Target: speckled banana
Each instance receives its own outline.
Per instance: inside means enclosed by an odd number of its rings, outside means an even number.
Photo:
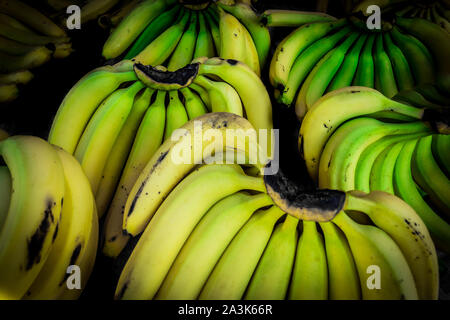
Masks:
[[[186,163],[179,163],[172,159],[174,153],[194,145],[194,124],[196,123],[191,121],[181,128],[187,130],[190,134],[184,135],[177,140],[172,141],[172,139],[166,140],[146,165],[130,192],[125,206],[123,218],[123,228],[132,235],[137,235],[143,231],[160,204],[174,186],[197,164],[202,163],[206,149],[210,143],[210,138],[203,135],[201,142],[200,150],[188,156]],[[216,144],[221,143],[223,150],[235,147],[239,149],[245,148],[242,152],[250,153],[250,148],[258,148],[256,138],[256,134],[250,122],[236,115],[229,113],[209,113],[197,118],[200,122],[197,128],[204,130],[210,129],[222,134],[223,140],[215,142]],[[238,143],[228,146],[225,131],[227,129],[241,129],[247,131],[249,140],[248,144],[245,142],[246,136],[238,135]],[[265,159],[254,159],[252,154],[249,154],[250,157],[249,162],[260,166],[265,164]]]
[[[0,295],[2,299],[20,299],[26,292],[44,265],[46,260],[50,253],[57,226],[60,220],[61,208],[64,195],[64,174],[63,167],[55,150],[47,143],[39,138],[23,136],[15,136],[0,142],[0,153],[9,170],[12,181],[12,190],[8,212],[4,220],[0,234]]]
[[[253,195],[243,192],[238,192],[219,201],[210,209],[195,228],[175,260],[157,294],[155,299],[196,299],[212,271],[217,262],[233,238],[245,224],[256,210],[268,206],[272,204],[270,197],[264,193]]]
[[[50,253],[37,277],[23,298],[30,299],[57,299],[66,291],[72,291],[67,286],[66,281],[68,276],[67,269],[70,265],[76,265],[80,266],[81,259],[88,249],[91,233],[96,233],[95,225],[92,221],[98,220],[95,209],[94,198],[90,189],[90,185],[79,163],[70,154],[56,146],[55,148],[64,169],[65,178],[64,201],[61,213],[61,218],[57,228],[58,232],[52,246]],[[80,270],[82,278],[89,278],[91,270],[84,268]],[[82,291],[84,287],[75,291]],[[96,259],[94,255],[91,259]]]
[[[439,277],[439,273],[436,252],[428,230],[423,222],[416,213],[409,205],[399,198],[384,192],[372,192],[368,194],[360,192],[354,191],[349,193],[346,206],[346,210],[352,210],[363,212],[368,215],[374,224],[386,232],[397,244],[405,257],[412,272],[417,289],[419,299],[438,299]]]
[[[289,284],[294,263],[295,255],[298,239],[298,232],[297,228],[299,221],[298,219],[289,215],[286,215],[285,221],[276,226],[252,277],[245,294],[245,299],[252,300],[282,300],[286,298]]]
[[[209,209],[219,200],[240,190],[253,190],[261,192],[265,190],[264,181],[260,178],[246,176],[242,169],[239,165],[206,165],[197,169],[178,184],[169,194],[158,209],[145,230],[123,270],[116,291],[116,298],[123,299],[145,298],[150,299],[154,297],[162,283],[173,262],[187,239],[197,224]],[[219,178],[221,183],[217,184]],[[189,215],[184,214],[189,211]],[[170,231],[170,237],[167,236]]]
[[[229,245],[215,266],[211,274],[199,295],[199,299],[204,300],[218,300],[229,299],[234,300],[242,298],[261,257],[268,243],[277,220],[282,217],[285,213],[275,206],[265,210],[261,210],[254,214],[246,224],[242,228]]]

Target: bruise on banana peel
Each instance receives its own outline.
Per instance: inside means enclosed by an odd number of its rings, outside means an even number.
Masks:
[[[138,79],[142,81],[147,86],[154,89],[163,90],[177,90],[189,86],[197,76],[199,68],[199,64],[197,63],[190,64],[184,67],[172,72],[160,67],[155,67],[148,65],[144,65],[140,63],[136,63],[134,66],[134,70]]]
[[[30,270],[34,264],[38,264],[41,259],[41,253],[43,246],[45,240],[48,235],[49,230],[51,225],[54,221],[53,208],[56,204],[50,196],[47,200],[46,209],[45,207],[43,218],[37,229],[28,241],[28,246],[27,263],[25,267],[26,270]],[[54,232],[58,231],[56,228]],[[51,236],[54,237],[54,235]]]
[[[264,175],[264,181],[266,186],[267,192],[277,206],[288,214],[300,219],[309,221],[326,222],[331,220],[343,209],[346,199],[346,193],[334,190],[307,190],[303,189],[298,185],[294,183],[280,170],[274,175]]]

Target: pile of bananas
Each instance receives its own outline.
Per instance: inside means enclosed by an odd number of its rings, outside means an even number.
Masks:
[[[17,97],[19,93],[18,84],[26,84],[34,77],[30,70],[40,66],[53,58],[65,58],[72,52],[70,40],[62,29],[41,13],[35,9],[17,0],[0,0],[0,102],[5,102],[13,100]]]
[[[297,116],[301,119],[317,100],[325,93],[352,85],[375,88],[389,98],[393,97],[399,92],[410,90],[419,85],[437,84],[441,91],[448,92],[450,87],[449,83],[450,67],[448,56],[449,52],[450,34],[440,28],[435,24],[423,19],[416,18],[410,19],[397,17],[393,23],[384,23],[383,30],[378,32],[368,31],[364,21],[352,16],[352,17],[329,22],[321,22],[304,25],[294,31],[280,43],[275,52],[270,67],[270,80],[275,89],[275,96],[282,103],[288,105],[295,104]]]
[[[259,75],[267,57],[270,47],[270,35],[268,29],[259,23],[259,18],[247,3],[231,1],[230,5],[225,0],[209,1],[146,0],[135,7],[112,32],[103,48],[103,56],[107,59],[122,57],[126,59],[134,59],[145,64],[156,65],[165,65],[170,71],[179,69],[190,63],[194,59],[200,57],[212,57],[219,56],[226,59],[234,59],[245,63]]]
[[[253,168],[234,164],[175,164],[170,157],[179,150],[188,150],[195,142],[193,135],[194,127],[192,121],[182,127],[190,133],[177,142],[166,141],[147,164],[130,193],[124,211],[123,230],[134,236],[142,234],[123,270],[116,289],[117,299],[352,299],[436,299],[438,288],[438,269],[436,252],[425,225],[413,209],[400,199],[387,193],[375,192],[368,194],[357,192],[346,193],[327,190],[301,191],[290,185],[283,191],[282,183],[287,179],[280,173],[275,176],[263,176],[259,174],[265,163],[265,158],[252,159],[248,148],[237,149],[247,156],[248,161],[257,160]],[[247,120],[229,113],[211,113],[199,117],[204,128],[224,133],[227,127],[254,130]],[[372,264],[381,267],[381,289],[371,290],[368,284],[368,269]],[[198,142],[204,149],[208,144],[207,137]],[[222,149],[230,150],[225,139]],[[249,140],[249,144],[258,144],[255,138]],[[208,158],[208,153],[198,163]]]
[[[54,120],[49,136],[49,142],[63,148],[78,159],[90,182],[95,196],[100,218],[107,210],[104,253],[109,256],[116,257],[124,247],[129,237],[122,233],[121,226],[125,201],[139,173],[165,139],[170,138],[173,132],[188,121],[208,112],[229,112],[240,116],[245,115],[256,129],[272,130],[272,109],[269,96],[259,77],[248,67],[240,62],[218,58],[212,58],[193,63],[172,73],[163,67],[152,67],[125,61],[113,66],[102,67],[93,71],[80,80],[67,95],[61,105]]]
[[[98,220],[95,203],[88,181],[76,159],[60,148],[52,146],[40,138],[29,136],[13,136],[0,141],[0,156],[6,165],[0,167],[0,299],[77,299],[82,290],[68,290],[67,283],[72,272],[67,268],[76,264],[79,268],[79,284],[81,289],[85,287],[95,261],[98,238]]]
[[[427,111],[390,100],[373,89],[358,87],[349,87],[329,93],[319,100],[304,117],[300,131],[300,146],[310,175],[317,183],[319,187],[345,191],[356,190],[367,192],[377,190],[397,195],[412,206],[425,223],[437,245],[440,249],[450,252],[450,235],[449,212],[450,171],[449,165],[450,135],[439,134],[422,120],[427,118]],[[339,110],[338,117],[335,110]]]

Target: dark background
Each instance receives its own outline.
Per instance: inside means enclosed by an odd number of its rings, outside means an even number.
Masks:
[[[93,69],[105,64],[105,60],[101,56],[102,47],[109,34],[109,30],[101,28],[95,20],[83,25],[80,30],[69,30],[68,33],[72,40],[72,46],[75,51],[68,57],[64,59],[54,59],[42,66],[33,70],[34,78],[29,84],[20,87],[20,97],[9,104],[0,104],[0,128],[6,129],[11,135],[21,134],[34,135],[46,139],[54,116],[61,102],[68,91],[80,78]],[[300,125],[295,115],[294,108],[288,108],[277,103],[273,98],[273,107],[274,127],[280,129],[280,168],[299,184],[307,188],[313,188],[312,183],[307,175],[305,166],[298,151],[297,143],[298,133]],[[82,299],[112,299],[117,281],[124,263],[137,238],[124,251],[122,255],[115,261],[105,258],[99,253],[94,269],[87,286],[82,295]],[[316,11],[317,1],[295,1],[279,0],[275,1],[259,0],[255,7],[260,12],[269,9],[291,9],[309,11]],[[450,299],[450,256],[440,254],[442,260],[440,264],[441,272],[441,299]],[[342,0],[329,0],[327,13],[339,17],[345,16]],[[279,28],[271,31],[272,35],[272,54],[278,43],[293,29]],[[272,98],[273,92],[267,77],[268,71],[266,65],[266,70],[262,70],[262,78]],[[31,5],[36,6],[36,1],[29,1]],[[272,55],[270,53],[268,63]]]

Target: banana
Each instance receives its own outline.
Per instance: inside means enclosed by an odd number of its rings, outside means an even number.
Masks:
[[[31,7],[20,1],[16,0],[0,0],[0,11],[6,14],[14,17],[35,29],[43,34],[50,36],[57,37],[62,37],[66,36],[65,31],[55,24],[49,19],[37,10]]]
[[[283,88],[286,84],[293,65],[297,56],[301,54],[312,43],[325,36],[331,31],[347,24],[346,18],[340,20],[331,22],[307,24],[295,30],[282,41],[277,47],[271,62],[269,73],[270,81],[273,86],[277,88]]]
[[[0,102],[8,102],[13,100],[17,98],[19,93],[19,91],[16,84],[1,84],[0,87]]]
[[[352,189],[350,185],[344,185],[343,191],[349,191],[353,189],[362,191],[367,193],[370,192],[370,180],[371,170],[374,163],[376,159],[385,149],[398,142],[410,139],[413,139],[429,134],[428,130],[423,132],[406,134],[407,135],[388,135],[376,141],[368,146],[361,154],[358,160],[354,173],[354,186]]]
[[[364,117],[360,117],[346,122],[340,126],[334,134],[329,139],[321,155],[319,165],[319,188],[327,188],[336,189],[345,191],[350,190],[354,190],[354,177],[359,157],[366,147],[385,136],[397,134],[406,134],[418,132],[427,132],[428,128],[420,121],[408,123],[385,123],[375,119]]]
[[[395,26],[391,29],[390,34],[395,43],[401,50],[404,54],[411,68],[415,80],[415,84],[422,84],[433,83],[435,78],[434,73],[435,68],[433,59],[429,51],[419,39],[409,35],[401,33],[397,26]]]
[[[85,23],[94,19],[96,19],[101,15],[105,13],[114,7],[120,0],[105,0],[101,1],[95,0],[90,0],[85,3],[81,8],[81,23]]]
[[[136,6],[121,22],[113,31],[106,41],[103,47],[102,54],[104,58],[109,59],[114,58],[120,55],[129,47],[148,24],[163,13],[170,6],[176,2],[175,0],[164,0],[160,1],[146,0]]]
[[[450,135],[443,135],[437,134],[433,136],[432,145],[432,152],[434,157],[438,163],[441,169],[446,173],[447,177],[450,177],[450,154],[448,151],[450,148]]]
[[[239,19],[239,20],[246,28],[250,34],[258,55],[259,67],[261,70],[264,67],[269,53],[271,42],[270,34],[267,28],[260,23],[258,15],[252,10],[251,6],[243,3],[237,3],[231,6],[225,4],[219,1],[218,5],[226,11],[232,14]],[[248,44],[251,41],[247,40]],[[249,45],[252,50],[253,47]],[[251,69],[255,70],[254,68]]]
[[[408,32],[420,39],[430,50],[435,62],[438,82],[445,90],[450,90],[450,64],[448,60],[449,45],[450,39],[450,34],[434,23],[421,19],[409,19],[398,17],[396,22],[399,26],[408,30]]]
[[[143,92],[141,96],[136,98],[133,104],[131,111],[117,137],[106,161],[95,198],[99,217],[101,218],[106,211],[113,196],[129,153],[132,147],[132,144],[137,132],[142,119],[149,106],[151,97],[154,91],[148,88]]]
[[[49,255],[37,277],[25,295],[25,299],[57,299],[64,291],[68,291],[66,280],[68,276],[67,269],[70,265],[79,265],[80,259],[87,249],[90,234],[94,232],[92,222],[94,215],[96,218],[94,207],[94,198],[90,188],[89,182],[84,174],[80,164],[70,154],[56,146],[55,148],[64,169],[65,178],[64,201],[61,213],[61,218],[57,228],[58,232],[54,241]],[[81,276],[89,278],[89,274],[88,270],[81,270]]]
[[[337,19],[325,13],[319,12],[311,12],[291,10],[270,9],[263,12],[261,16],[260,20],[262,24],[268,27],[298,27],[306,24],[318,22],[329,22],[334,21]]]
[[[308,171],[311,177],[317,181],[318,175],[319,159],[327,140],[339,126],[347,120],[356,117],[364,115],[374,114],[381,111],[388,111],[411,117],[415,119],[420,119],[423,115],[423,110],[399,103],[391,100],[387,98],[380,93],[373,89],[362,87],[347,87],[328,93],[316,102],[316,103],[304,118],[300,129],[299,146],[302,150]]]
[[[370,177],[370,191],[381,191],[389,193],[394,194],[393,174],[397,158],[406,141],[402,141],[394,144],[385,149],[375,160],[371,170]]]
[[[67,43],[70,39],[66,36],[57,37],[41,35],[36,33],[25,30],[15,28],[3,22],[0,22],[0,36],[25,44],[30,45],[36,45],[43,46],[49,44],[56,44]]]
[[[256,210],[272,204],[272,200],[267,194],[263,193],[253,195],[243,192],[238,192],[219,201],[210,209],[195,228],[179,253],[156,296],[156,299],[196,299],[199,295],[201,290],[215,266],[231,241]]]
[[[142,0],[131,0],[122,5],[116,10],[110,13],[105,14],[99,17],[98,21],[99,25],[106,28],[111,26],[114,27],[118,25],[141,1],[142,3]]]
[[[190,14],[186,11],[181,19],[178,23],[173,25],[167,29],[162,33],[154,40],[142,51],[132,60],[139,62],[146,65],[160,65],[164,63],[170,56],[175,49],[179,42],[183,34],[186,24],[188,23]]]
[[[218,58],[211,58],[199,66],[199,75],[212,75],[217,76],[232,86],[237,92],[242,101],[245,111],[246,117],[257,131],[263,130],[267,130],[268,136],[268,144],[267,148],[260,140],[259,142],[263,149],[268,149],[267,155],[270,155],[271,145],[271,129],[273,128],[272,117],[272,109],[269,95],[263,83],[260,79],[249,67],[242,63],[234,60],[225,60]]]
[[[170,58],[167,69],[170,71],[174,71],[186,66],[192,61],[194,54],[195,49],[195,45],[197,38],[197,15],[194,11],[191,15],[189,24],[187,29],[184,33],[177,46],[174,52]]]
[[[438,105],[429,101],[421,94],[418,91],[414,90],[407,90],[397,93],[393,98],[394,100],[406,103],[413,106],[432,109],[432,108],[436,109],[440,109],[442,107]]]
[[[411,169],[411,162],[417,142],[417,138],[416,140],[412,140],[405,144],[397,160],[394,171],[394,182],[395,194],[401,198],[411,206],[417,213],[426,225],[437,246],[447,251],[449,250],[450,236],[450,225],[436,214],[436,213],[423,199],[417,188],[415,181],[413,179]]]
[[[294,264],[295,253],[298,239],[298,230],[297,232],[298,219],[287,214],[285,220],[282,224],[277,225],[261,258],[252,277],[245,294],[245,299],[252,300],[282,300],[286,297],[291,276],[291,271]]]
[[[32,29],[31,29],[25,25],[21,22],[17,20],[12,16],[5,14],[0,11],[0,17],[3,23],[4,23],[14,28],[33,33]]]
[[[193,54],[193,58],[204,57],[210,57],[214,56],[214,45],[213,41],[212,36],[207,27],[207,23],[205,17],[202,12],[198,12],[199,29],[197,39],[196,38],[195,50]]]
[[[166,140],[170,138],[174,130],[178,129],[185,124],[188,120],[188,116],[185,108],[180,99],[177,91],[169,91],[167,95],[168,95],[169,102],[166,113],[166,125],[165,129],[164,140]]]
[[[131,59],[138,55],[141,52],[153,41],[160,35],[168,28],[175,23],[176,19],[182,17],[186,12],[179,6],[174,6],[173,8],[165,12],[158,16],[152,21],[148,25],[143,31],[132,45],[126,54],[124,59]]]
[[[414,80],[411,69],[407,60],[401,49],[393,43],[390,33],[386,32],[382,36],[384,40],[385,46],[386,51],[392,64],[392,68],[394,72],[397,85],[399,91],[408,90],[412,89],[414,85]]]
[[[117,287],[115,297],[121,299],[150,299],[154,297],[162,283],[173,262],[189,235],[206,212],[210,208],[219,200],[235,192],[246,189],[265,192],[264,181],[260,178],[246,176],[239,165],[207,165],[196,170],[180,182],[168,196],[156,212],[132,253],[123,270]],[[216,183],[220,178],[221,184]],[[168,237],[168,230],[170,230],[170,237]],[[189,215],[184,214],[189,211]]]
[[[32,69],[40,66],[50,60],[51,56],[51,51],[44,47],[38,47],[21,56],[10,55],[0,52],[0,73],[9,73],[14,72],[19,70],[23,70]]]
[[[194,81],[194,82],[208,91],[212,109],[212,112],[230,112],[238,115],[243,117],[243,110],[242,106],[241,99],[235,89],[226,82],[217,82],[210,80],[206,77],[202,75],[198,75]]]
[[[324,222],[319,224],[323,232],[325,241],[326,255],[328,270],[328,298],[334,300],[356,300],[361,299],[361,294],[360,283],[354,260],[347,240],[345,236],[333,222]]]
[[[3,225],[7,217],[12,190],[12,182],[11,175],[7,166],[0,166],[0,222],[0,226],[4,226]]]
[[[319,61],[309,74],[302,86],[298,95],[295,106],[295,112],[300,119],[323,94],[344,60],[346,52],[357,38],[358,38],[359,34],[355,32],[349,35],[342,44],[329,52]]]
[[[217,55],[220,51],[220,46],[221,42],[220,35],[220,31],[219,24],[214,17],[213,13],[210,10],[210,6],[205,12],[204,10],[204,15],[208,23],[208,27],[211,33],[214,42],[215,52]]]
[[[375,81],[375,88],[389,98],[392,98],[398,91],[397,85],[392,66],[391,62],[387,54],[384,49],[383,42],[383,37],[381,33],[376,36],[375,42],[374,53]]]
[[[362,225],[355,222],[344,212],[340,212],[333,221],[345,234],[348,240],[356,265],[360,279],[362,298],[366,300],[388,300],[395,299],[418,300],[418,294],[412,272],[405,257],[396,242],[384,231],[376,227],[369,225]],[[369,288],[369,267],[374,265],[379,268],[380,288]]]
[[[198,94],[201,99],[204,103],[208,111],[211,112],[212,110],[212,106],[209,94],[204,88],[200,86],[195,83],[191,83],[191,84],[189,87],[189,89],[191,89]]]
[[[351,30],[349,26],[346,26],[334,33],[320,39],[313,43],[307,48],[296,58],[288,77],[288,80],[279,98],[281,102],[287,105],[291,105],[300,86],[311,70],[326,53],[333,49],[336,44]]]
[[[386,232],[397,244],[400,248],[411,269],[417,289],[418,295],[420,299],[437,299],[439,288],[439,273],[436,252],[428,230],[423,222],[412,208],[399,198],[391,194],[375,191],[367,194],[355,191],[349,193],[346,206],[346,210],[352,210],[366,213],[370,217],[374,224]]]
[[[325,248],[323,238],[319,233],[315,221],[303,221],[303,231],[299,239],[296,254],[294,267],[292,271],[292,277],[288,295],[288,298],[292,300],[324,300],[328,298],[328,271]]]
[[[374,88],[375,75],[374,64],[372,53],[373,45],[375,40],[376,34],[369,34],[367,39],[364,45],[363,51],[361,52],[361,56],[359,60],[357,70],[355,76],[353,80],[353,86],[361,86],[365,87]]]
[[[254,159],[251,149],[257,148],[256,133],[249,122],[245,119],[231,113],[209,113],[196,118],[198,126],[194,126],[195,122],[191,121],[180,129],[186,133],[176,141],[166,140],[146,165],[130,192],[125,206],[123,218],[123,228],[132,235],[137,235],[142,232],[159,206],[170,191],[196,164],[200,164],[206,153],[214,146],[224,150],[235,148],[249,154],[249,162],[259,166],[265,163],[265,159]],[[222,136],[223,140],[219,140],[212,143],[211,138],[206,135],[200,136],[202,140],[198,141],[199,137],[194,138],[194,130],[211,130]],[[231,130],[241,129],[250,134],[236,135],[237,143],[226,138],[225,130]],[[184,162],[172,160],[183,150],[190,150],[195,141],[196,148],[201,148],[190,154],[184,154]]]
[[[250,219],[233,239],[217,263],[198,297],[202,300],[234,300],[242,298],[254,272],[268,243],[277,220],[285,214],[277,206],[272,206],[270,209],[259,211],[253,215]]]
[[[35,137],[21,136],[15,136],[0,142],[0,154],[9,169],[12,181],[12,189],[9,208],[0,233],[0,298],[5,299],[20,299],[26,292],[42,268],[51,250],[52,242],[60,220],[61,209],[64,193],[64,171],[55,149],[43,140]]]
[[[361,52],[363,46],[367,38],[368,34],[362,34],[358,39],[358,40],[353,46],[350,51],[345,57],[343,62],[340,68],[328,87],[327,92],[336,90],[344,87],[351,86],[351,85],[356,73]]]
[[[136,95],[144,86],[139,80],[128,88],[118,90],[113,93],[101,104],[88,123],[77,147],[74,153],[75,157],[79,161],[89,180],[94,194],[97,192],[105,164],[117,138],[132,108],[134,100]]]
[[[49,134],[48,141],[53,144],[58,145],[70,153],[74,152],[77,145],[86,125],[98,106],[113,92],[123,83],[130,81],[137,80],[134,71],[124,72],[116,72],[113,67],[104,67],[96,69],[85,76],[75,84],[65,97],[58,110],[55,117]],[[70,120],[71,125],[67,126],[67,120]]]
[[[427,194],[431,201],[439,211],[444,213],[448,216],[450,216],[450,205],[448,201],[450,198],[450,180],[446,177],[445,173],[441,170],[432,153],[432,142],[433,138],[430,134],[429,136],[421,138],[418,142],[414,151],[411,168],[413,177],[416,182]]]
[[[427,100],[433,103],[443,105],[450,105],[450,97],[446,93],[441,91],[436,85],[430,84],[426,84],[428,85],[423,85],[415,87],[414,89],[419,93]]]
[[[223,9],[219,8],[220,18],[219,22],[220,38],[221,39],[219,56],[225,59],[232,59],[240,61],[244,61],[246,59],[247,51],[246,45],[245,32],[248,32],[238,19],[231,14],[227,13]]]
[[[205,105],[201,98],[195,93],[193,92],[188,88],[183,88],[182,87],[181,92],[184,98],[184,104],[190,120],[194,119],[208,112]]]
[[[135,138],[125,166],[122,173],[116,190],[113,198],[110,204],[105,220],[103,254],[110,257],[117,257],[127,243],[129,236],[123,233],[122,225],[124,218],[124,206],[127,200],[128,195],[141,172],[162,143],[164,134],[166,113],[165,100],[166,92],[158,90],[155,101],[150,106],[146,112],[142,120]]]

